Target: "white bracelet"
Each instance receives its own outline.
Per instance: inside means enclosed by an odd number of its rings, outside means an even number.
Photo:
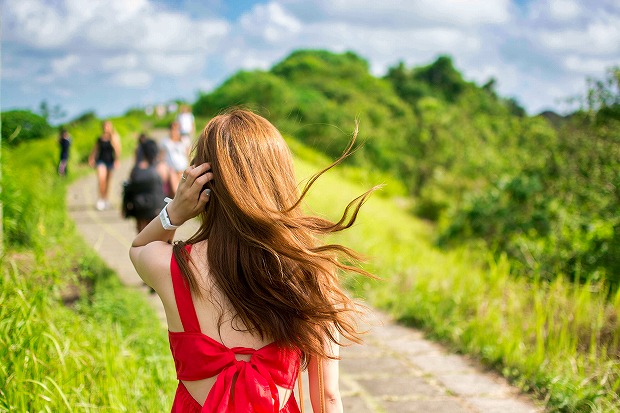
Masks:
[[[167,211],[167,206],[169,201],[167,201],[167,203],[161,211],[159,215],[160,221],[162,225],[162,227],[166,230],[174,230],[180,227],[172,224],[169,218]]]

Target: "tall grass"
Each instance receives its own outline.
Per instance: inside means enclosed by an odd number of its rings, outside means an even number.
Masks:
[[[4,206],[5,250],[0,270],[0,412],[67,411],[161,411],[170,407],[176,381],[165,332],[143,296],[121,286],[114,275],[77,235],[67,215],[65,200],[67,180],[56,176],[57,147],[55,135],[41,140],[21,145],[12,149],[3,148],[2,201]],[[99,121],[93,120],[69,129],[74,136],[72,176],[84,174],[88,169],[78,165],[78,160],[86,158],[100,129]],[[115,122],[129,151],[134,140],[129,132],[140,127],[133,119]],[[62,302],[68,292],[81,293],[81,299],[69,306]]]
[[[356,224],[351,230],[338,235],[333,239],[367,254],[370,260],[366,268],[383,279],[377,281],[349,279],[348,284],[353,291],[373,304],[390,312],[401,321],[425,329],[431,336],[449,343],[455,350],[474,355],[497,369],[524,390],[532,392],[544,400],[548,411],[569,412],[601,412],[620,411],[620,368],[619,353],[620,327],[618,323],[620,308],[620,293],[608,298],[608,289],[602,284],[578,285],[558,276],[553,282],[520,279],[511,276],[508,260],[504,258],[496,260],[481,248],[477,250],[457,249],[446,251],[434,247],[432,227],[413,217],[390,197],[374,196],[364,207]],[[369,172],[361,185],[346,181],[336,169],[319,180],[309,196],[309,206],[315,211],[329,211],[329,218],[336,218],[350,200],[380,181]],[[297,159],[298,179],[310,176],[317,168],[316,164]],[[328,161],[315,154],[314,160],[325,165]]]
[[[49,258],[46,264],[12,257],[3,265],[0,286],[0,410],[10,412],[44,411],[55,412],[86,412],[106,410],[119,411],[161,411],[170,406],[176,383],[165,334],[152,310],[140,294],[122,287],[101,261],[90,252],[73,250],[81,254],[81,259],[71,262],[77,257]],[[59,296],[63,286],[77,275],[94,279],[92,295],[79,301],[73,308],[64,307]],[[69,269],[66,264],[78,265]]]

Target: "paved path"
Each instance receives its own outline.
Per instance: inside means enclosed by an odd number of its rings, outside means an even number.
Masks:
[[[422,332],[394,324],[386,315],[374,310],[369,317],[372,330],[365,337],[364,345],[347,347],[342,350],[341,373],[341,391],[346,413],[411,413],[415,412],[432,413],[524,413],[543,411],[495,374],[483,371],[467,358],[449,353],[442,346],[424,339]],[[133,268],[128,256],[128,250],[136,232],[134,220],[124,220],[120,214],[120,197],[122,181],[128,177],[131,160],[125,160],[113,178],[111,194],[112,209],[100,212],[95,210],[96,186],[94,174],[77,181],[69,188],[67,204],[71,215],[83,237],[117,273],[123,283],[131,288],[141,289],[158,312],[161,320],[165,322],[162,305],[157,296],[149,294]],[[196,223],[188,223],[177,231],[177,238],[187,239],[196,228]],[[306,411],[312,410],[306,401]]]

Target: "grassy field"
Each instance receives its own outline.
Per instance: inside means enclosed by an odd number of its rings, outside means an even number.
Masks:
[[[423,328],[432,336],[449,344],[455,350],[474,355],[503,373],[518,385],[545,400],[549,411],[574,412],[607,412],[619,410],[620,365],[617,360],[620,334],[616,317],[620,308],[620,295],[607,296],[607,290],[599,285],[575,285],[560,278],[551,283],[529,282],[511,277],[506,259],[493,260],[488,252],[457,249],[446,251],[433,247],[433,227],[409,215],[401,184],[373,172],[342,166],[322,177],[308,196],[310,209],[335,219],[350,200],[375,184],[384,182],[388,185],[365,205],[355,227],[333,238],[368,255],[367,268],[382,279],[375,281],[357,278],[346,278],[347,287],[373,305],[386,309],[403,322]],[[15,148],[3,151],[3,186],[2,199],[5,211],[5,245],[0,282],[0,411],[160,411],[171,403],[175,385],[173,368],[164,329],[149,320],[157,319],[142,296],[120,286],[114,275],[77,235],[65,209],[66,180],[54,176],[57,151],[54,137]],[[75,140],[71,171],[74,178],[88,171],[78,163],[84,160],[100,127],[94,120],[71,130]],[[303,179],[330,162],[324,157],[291,141],[297,159],[298,179]],[[114,122],[123,137],[126,152],[130,152],[141,125],[137,119]],[[65,304],[67,291],[79,291],[81,298],[70,305]]]

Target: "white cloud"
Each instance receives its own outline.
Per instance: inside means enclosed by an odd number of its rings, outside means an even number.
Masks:
[[[224,56],[224,60],[229,67],[234,68],[234,70],[243,69],[251,70],[256,69],[266,70],[273,64],[276,58],[275,56],[271,56],[260,51],[250,50],[243,48],[230,48]]]
[[[411,25],[390,25],[394,19],[383,19],[382,14],[408,18],[412,23],[420,19],[414,14],[409,15],[402,10],[423,9],[419,4],[414,9],[410,3],[389,1],[383,2],[358,2],[354,8],[352,1],[315,1],[310,5],[296,1],[281,0],[262,5],[257,5],[239,19],[238,27],[233,28],[232,32],[237,33],[234,46],[222,51],[228,66],[232,68],[257,68],[266,69],[274,63],[274,59],[279,59],[296,48],[324,48],[337,52],[352,50],[369,59],[372,74],[383,75],[388,67],[403,59],[409,62],[424,63],[441,53],[460,54],[479,53],[484,44],[480,31],[458,25],[437,24]],[[487,14],[477,18],[487,21],[503,20],[506,16],[503,7],[509,2],[501,1],[485,9]],[[448,17],[440,15],[444,9],[457,15],[459,1],[448,0],[447,9],[430,3],[438,20],[448,21]],[[480,7],[484,2],[472,2],[471,7]],[[347,15],[349,11],[356,13],[357,20]],[[307,18],[306,12],[312,14],[311,18]],[[373,22],[362,24],[368,20]]]
[[[194,74],[202,69],[204,65],[204,57],[199,54],[190,54],[153,53],[146,56],[144,63],[146,68],[153,72],[153,73],[176,76],[190,75]]]
[[[39,75],[34,77],[34,81],[39,84],[44,85],[52,84],[56,79],[55,75],[51,73],[46,73],[48,74]]]
[[[157,8],[147,0],[66,0],[58,2],[50,2],[43,0],[21,0],[7,3],[3,9],[4,21],[8,23],[8,30],[3,30],[9,40],[36,50],[71,51],[95,55],[97,60],[102,60],[106,71],[136,66],[136,60],[156,60],[161,54],[193,54],[198,59],[206,59],[207,53],[215,48],[220,40],[229,31],[229,23],[220,19],[193,19],[188,15],[178,11],[172,12]],[[118,61],[120,51],[120,56],[133,54],[133,58],[123,64]],[[164,71],[182,75],[182,71],[165,69]],[[183,63],[179,67],[187,69],[191,66]],[[98,65],[92,65],[92,70],[99,70]]]
[[[83,85],[104,85],[113,89],[120,102],[105,102],[111,108],[164,96],[188,98],[198,88],[210,88],[239,69],[267,69],[293,50],[300,48],[322,48],[337,52],[352,50],[368,60],[373,74],[382,76],[387,68],[401,60],[410,65],[427,64],[439,54],[449,54],[466,78],[482,83],[492,76],[497,77],[500,94],[516,97],[531,110],[555,106],[559,97],[582,91],[586,76],[602,77],[605,67],[620,63],[620,2],[613,0],[532,0],[525,2],[513,0],[271,0],[255,4],[231,22],[212,15],[213,5],[187,9],[189,3],[148,0],[8,0],[2,4],[2,60],[3,100],[53,93],[61,97],[73,92],[73,100],[91,99],[98,106],[95,86],[84,96]]]
[[[579,3],[575,0],[551,0],[549,3],[549,9],[551,16],[555,19],[563,21],[575,19],[577,17],[582,13],[582,9]]]
[[[55,87],[53,91],[56,95],[61,96],[67,98],[74,96],[75,94],[74,90],[68,88],[60,87]]]
[[[569,55],[563,62],[564,66],[570,71],[586,75],[593,73],[600,72],[602,68],[608,68],[614,66],[620,65],[620,59],[593,58],[576,55]]]
[[[494,1],[482,0],[445,0],[441,1],[433,0],[423,0],[416,2],[410,2],[413,6],[411,12],[419,15],[432,21],[450,23],[457,25],[498,24],[504,23],[508,21],[510,17],[509,7],[511,3],[507,0],[498,0]]]
[[[115,55],[104,58],[101,63],[101,67],[105,70],[111,71],[113,72],[118,70],[135,69],[139,64],[139,59],[136,53],[126,53],[125,54]]]
[[[46,5],[38,0],[23,0],[5,3],[3,7],[3,23],[8,26],[8,30],[3,30],[9,40],[14,40],[41,49],[47,49],[57,47],[66,43],[70,39],[79,23],[72,20],[65,20],[61,14],[61,10],[50,5]]]
[[[51,68],[54,74],[58,75],[62,75],[66,76],[70,73],[72,69],[78,66],[81,60],[79,56],[75,54],[70,54],[61,58],[52,60],[51,64]]]
[[[142,71],[127,71],[118,73],[111,78],[111,83],[115,85],[132,88],[143,88],[147,87],[151,85],[153,79],[152,75],[146,72]]]
[[[403,27],[447,24],[457,26],[471,26],[483,24],[501,24],[510,20],[511,10],[510,0],[417,0],[413,1],[391,0],[320,0],[314,1],[310,4],[303,0],[280,0],[287,9],[292,10],[301,21],[325,20],[330,21],[344,21],[354,25],[365,25],[372,24],[376,27]]]
[[[240,19],[240,25],[243,30],[250,35],[257,36],[268,42],[273,43],[284,39],[300,32],[302,25],[293,15],[286,12],[281,5],[275,2],[272,2],[264,5],[260,4],[254,7],[250,12],[243,15]]]
[[[539,38],[543,45],[550,49],[560,51],[577,52],[587,54],[620,54],[620,16],[604,16],[606,17],[589,22],[586,27],[580,28],[575,28],[569,27],[556,30],[548,29],[532,33],[533,37]]]

